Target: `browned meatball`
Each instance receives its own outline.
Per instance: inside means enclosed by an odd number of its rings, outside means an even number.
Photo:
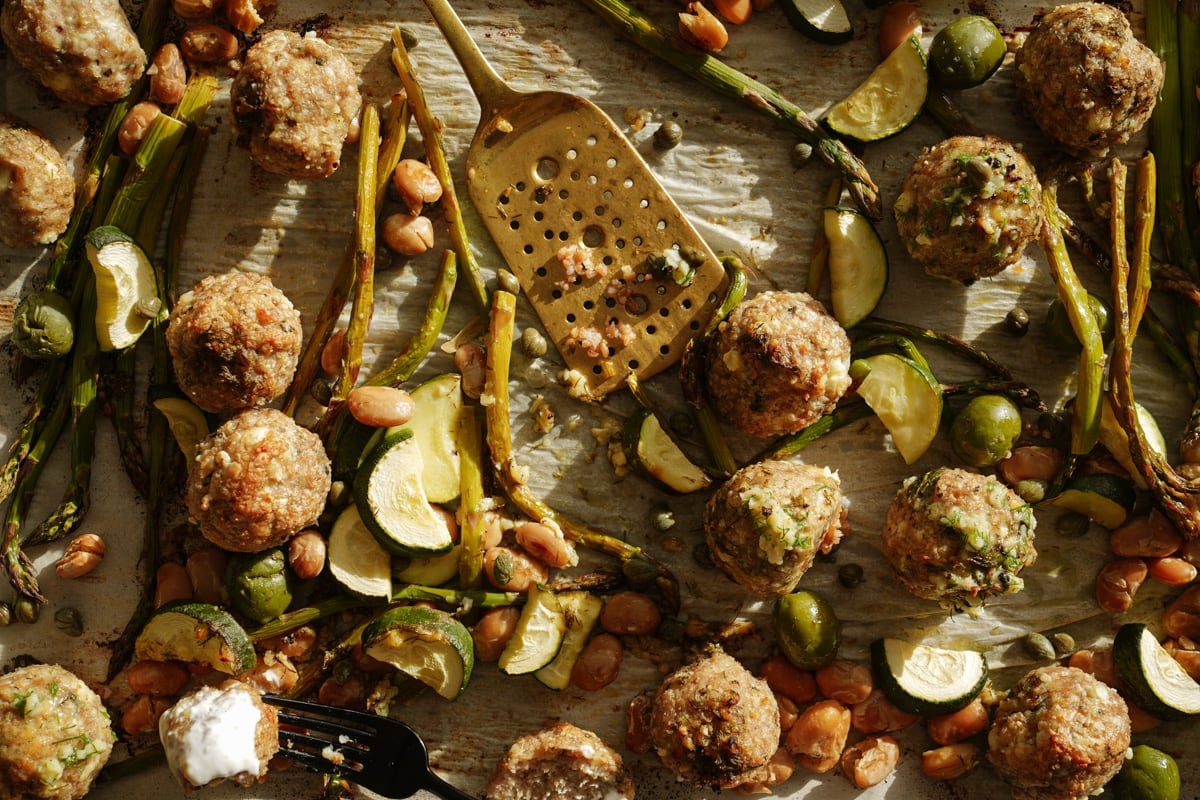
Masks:
[[[60,666],[34,665],[17,669],[0,677],[0,800],[73,800],[84,796],[109,758],[116,740],[106,711],[99,696],[75,675]]]
[[[309,179],[329,177],[339,165],[343,143],[353,134],[362,102],[353,66],[343,54],[311,33],[303,37],[293,32],[280,30],[268,33],[247,52],[245,60],[231,87],[232,109],[240,144],[248,148],[255,164],[270,172],[294,178]]]
[[[1018,572],[1035,561],[1034,535],[1037,523],[1031,508],[1022,498],[995,478],[961,469],[940,468],[907,480],[889,506],[882,537],[883,552],[903,585],[916,596],[941,602],[945,606],[962,608],[979,605],[990,596],[1018,591],[1024,586]]]
[[[783,461],[761,461],[742,468],[711,496],[705,508],[704,527],[710,555],[714,563],[735,581],[760,597],[790,593],[812,564],[817,551],[829,552],[840,540],[846,511],[838,476],[826,468]]]
[[[1135,36],[1125,15],[1117,8],[1102,2],[1084,2],[1059,6],[1045,15],[1025,40],[1015,56],[1014,84],[1023,107],[1045,135],[1076,155],[1096,157],[1104,155],[1110,147],[1126,142],[1148,122],[1164,79],[1164,68],[1158,57]]]
[[[778,749],[780,736],[779,709],[774,695],[764,680],[754,676],[736,660],[717,648],[708,654],[668,675],[652,698],[649,720],[651,744],[664,764],[682,778],[696,785],[717,788],[734,786],[744,781],[748,773],[766,763]]]
[[[740,430],[753,436],[767,437],[797,432],[832,410],[849,386],[850,340],[845,332],[819,301],[802,292],[766,291],[736,307],[706,344],[705,383],[709,397],[718,411]]]
[[[561,722],[542,730],[522,736],[513,743],[491,775],[485,793],[486,800],[633,800],[635,793],[632,778],[620,755],[597,735],[566,722]]]
[[[298,532],[316,522],[330,488],[330,463],[319,437],[275,409],[250,409],[237,414],[200,442],[189,468],[186,505],[205,537],[218,546],[237,552],[257,552],[282,544]]]
[[[1076,668],[1051,666],[1033,670],[1021,678],[1000,704],[988,735],[988,759],[1010,786],[1015,800],[1081,800],[1097,793],[1122,767],[1131,739],[1131,725],[1127,706],[1117,692],[1088,673]]]
[[[35,75],[38,81],[65,101],[102,106],[124,97],[145,69],[147,60],[118,0],[7,0],[0,11],[0,33],[16,61]]]
[[[170,770],[187,791],[228,781],[244,786],[252,786],[266,776],[269,762],[279,748],[279,729],[276,709],[262,701],[259,691],[247,684],[231,679],[218,687],[204,686],[184,696],[159,719],[159,734]]]
[[[250,273],[233,272],[204,278],[189,292],[180,297],[171,314],[166,336],[179,386],[197,406],[212,413],[224,413],[264,404],[280,396],[287,388],[293,376],[302,344],[302,331],[299,313],[285,295],[267,277]]]
[[[1041,186],[1032,165],[1021,152],[1003,140],[993,136],[955,136],[923,151],[914,163],[893,206],[900,235],[910,255],[923,266],[927,274],[967,283],[997,274],[1020,258],[1026,246],[1039,238],[1042,220]]]
[[[42,134],[12,116],[0,112],[0,241],[10,247],[23,247],[51,243],[67,228],[73,208],[75,185],[67,164],[61,155]]]

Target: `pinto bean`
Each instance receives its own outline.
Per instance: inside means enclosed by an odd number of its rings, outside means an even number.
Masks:
[[[94,570],[104,558],[106,548],[103,540],[96,534],[86,533],[78,536],[69,543],[64,553],[55,564],[55,571],[60,578],[73,579],[80,577]]]
[[[483,662],[497,662],[504,649],[514,632],[521,613],[519,608],[508,606],[490,609],[483,614],[472,629],[472,637],[474,641],[476,660]]]
[[[866,699],[851,706],[852,726],[856,731],[868,734],[900,730],[909,727],[919,721],[920,717],[903,711],[894,705],[881,689],[873,689]]]
[[[1174,555],[1183,542],[1183,537],[1162,513],[1155,511],[1148,514],[1139,515],[1131,518],[1110,532],[1110,548],[1115,555],[1123,557],[1159,558]]]
[[[1167,636],[1174,638],[1186,637],[1192,639],[1200,639],[1200,584],[1189,587],[1170,603],[1164,612],[1162,618],[1162,627]]]
[[[385,386],[373,386],[365,385],[357,387],[350,392],[346,399],[347,408],[356,421],[368,427],[381,428],[403,425],[409,421],[415,412],[415,403],[409,393],[402,389]]]
[[[1168,586],[1185,586],[1195,581],[1200,571],[1197,566],[1182,558],[1177,557],[1147,558],[1147,573],[1150,578]]]
[[[1109,561],[1101,569],[1096,579],[1095,588],[1095,598],[1102,609],[1111,613],[1123,613],[1131,607],[1135,596],[1148,574],[1147,563],[1141,558],[1118,558]]]
[[[434,203],[442,197],[443,187],[434,170],[425,162],[415,159],[402,159],[397,164],[392,175],[392,182],[402,201],[412,214],[418,214],[427,203]]]
[[[131,665],[127,673],[127,679],[131,690],[139,695],[172,696],[180,692],[190,679],[190,673],[181,663],[173,661],[142,660]]]
[[[172,600],[188,600],[193,598],[193,589],[190,578],[186,569],[183,565],[173,562],[166,562],[160,566],[156,572],[156,579],[154,601],[155,609]]]
[[[187,74],[179,48],[174,43],[168,43],[161,46],[154,56],[151,67],[146,71],[149,78],[149,90],[151,98],[163,105],[174,105],[181,100],[186,88]]]
[[[932,780],[951,780],[961,777],[975,768],[981,761],[981,750],[978,745],[970,742],[960,742],[928,750],[922,753],[921,773]]]
[[[777,654],[764,660],[759,669],[759,674],[776,694],[785,696],[798,705],[805,705],[817,696],[817,685],[812,673],[799,669],[784,657]]]
[[[574,548],[561,533],[546,525],[530,521],[526,521],[517,525],[514,530],[517,544],[528,553],[554,569],[573,565],[578,559]]]
[[[216,547],[206,547],[195,551],[188,556],[185,567],[192,586],[194,599],[213,604],[221,604],[227,602],[228,598],[225,576],[229,555],[226,551]]]

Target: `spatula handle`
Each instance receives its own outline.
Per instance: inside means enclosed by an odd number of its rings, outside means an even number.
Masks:
[[[448,0],[423,0],[460,63],[481,106],[481,120],[486,121],[498,110],[516,101],[521,95],[509,87],[497,74],[486,60]]]

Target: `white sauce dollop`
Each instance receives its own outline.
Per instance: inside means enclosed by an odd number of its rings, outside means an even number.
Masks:
[[[225,689],[205,687],[182,699],[160,718],[159,731],[169,767],[176,778],[196,786],[203,786],[215,780],[232,778],[242,774],[260,775],[263,765],[257,755],[255,746],[256,730],[263,713],[248,690],[235,688]]]

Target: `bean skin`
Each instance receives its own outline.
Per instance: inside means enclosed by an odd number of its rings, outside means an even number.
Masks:
[[[103,540],[98,535],[86,533],[78,536],[69,543],[63,555],[56,562],[55,568],[57,576],[64,579],[75,579],[89,573],[97,567],[103,559],[106,551],[106,547]]]
[[[640,753],[646,753],[650,751],[652,746],[649,730],[649,717],[651,702],[651,696],[646,693],[640,693],[631,699],[626,707],[626,726],[624,739],[626,746],[631,752]]]
[[[838,765],[851,727],[851,711],[836,700],[822,700],[806,708],[789,731],[785,741],[785,746],[795,759],[798,765],[817,773],[826,773]]]
[[[869,734],[900,730],[909,727],[919,721],[920,717],[903,711],[894,705],[881,689],[873,689],[865,700],[851,705],[852,727],[857,731]]]
[[[403,425],[410,420],[415,412],[415,403],[409,393],[401,389],[385,386],[367,386],[356,387],[348,395],[346,399],[347,408],[356,421],[368,427],[379,428]]]
[[[970,742],[962,742],[927,750],[922,753],[921,773],[932,780],[952,780],[960,777],[971,771],[980,763],[981,753],[979,746]]]
[[[981,699],[977,698],[963,708],[951,713],[929,718],[926,725],[930,738],[940,745],[950,745],[967,739],[987,729],[989,724],[988,713]]]
[[[899,744],[895,738],[887,734],[875,734],[865,738],[847,748],[842,755],[841,764],[843,773],[858,789],[865,789],[877,785],[893,773],[899,760],[900,751]]]
[[[570,566],[577,562],[578,558],[574,548],[562,534],[547,526],[536,522],[526,521],[517,525],[514,530],[518,545],[529,554],[551,567],[556,568]]]
[[[591,639],[580,654],[571,671],[571,683],[584,691],[596,691],[609,685],[616,679],[623,661],[624,649],[620,639],[615,635],[608,633],[599,633]]]
[[[647,595],[633,591],[623,591],[609,598],[606,602],[599,618],[600,625],[606,631],[614,634],[650,636],[656,632],[661,622],[661,613],[652,599]]]
[[[1162,513],[1155,512],[1145,515],[1135,516],[1110,532],[1110,548],[1115,555],[1122,557],[1159,558],[1174,555],[1183,543],[1183,537]]]
[[[784,657],[777,655],[766,658],[759,669],[759,674],[767,683],[773,692],[787,697],[798,705],[805,705],[817,696],[817,685],[812,673],[799,669]]]

